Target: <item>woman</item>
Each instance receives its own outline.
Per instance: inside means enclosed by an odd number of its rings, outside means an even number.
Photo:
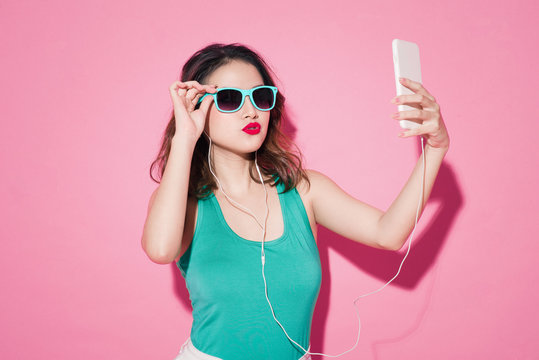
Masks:
[[[151,196],[142,241],[143,248],[151,260],[160,264],[176,263],[185,279],[193,307],[193,322],[190,337],[182,347],[177,359],[311,359],[301,348],[308,350],[312,316],[320,286],[321,272],[316,242],[316,223],[348,238],[376,248],[398,250],[404,244],[414,225],[421,185],[421,157],[404,188],[386,212],[351,197],[326,176],[316,171],[302,169],[301,154],[292,152],[293,145],[280,130],[285,99],[275,86],[268,66],[258,54],[241,44],[212,44],[198,51],[184,65],[181,78],[169,87],[175,112],[167,127],[160,155],[152,165],[160,165],[161,177],[160,185]],[[449,146],[449,138],[436,100],[418,83],[405,79],[403,85],[413,90],[415,94],[398,96],[393,102],[418,107],[416,111],[403,111],[394,119],[416,119],[423,122],[420,128],[403,132],[402,137],[421,135],[426,141],[425,152],[426,166],[423,207],[429,196],[439,168]]]

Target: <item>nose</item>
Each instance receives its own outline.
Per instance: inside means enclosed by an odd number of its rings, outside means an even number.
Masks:
[[[247,95],[241,110],[242,112],[243,117],[247,117],[248,116],[254,118],[252,117],[257,117],[257,110],[252,103],[249,95]]]

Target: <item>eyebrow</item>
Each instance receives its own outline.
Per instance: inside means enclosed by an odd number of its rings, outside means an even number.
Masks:
[[[250,88],[254,88],[259,86],[263,86],[266,85],[262,83],[262,84],[255,85]],[[219,88],[221,87],[217,84],[212,84],[214,85],[218,88]],[[226,88],[232,87],[234,86],[223,86]]]

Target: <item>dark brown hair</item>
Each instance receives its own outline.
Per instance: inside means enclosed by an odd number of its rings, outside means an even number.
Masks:
[[[285,187],[284,192],[294,188],[303,179],[310,183],[305,171],[302,167],[301,153],[293,141],[280,129],[283,120],[285,97],[278,91],[275,106],[270,112],[270,118],[266,138],[257,153],[257,159],[261,172],[266,176],[271,176],[273,180],[266,180],[273,186],[280,182],[284,182]],[[218,68],[234,60],[239,60],[251,64],[256,67],[263,79],[265,85],[276,86],[270,74],[271,70],[262,57],[246,46],[238,43],[228,44],[213,43],[201,49],[191,56],[182,68],[181,82],[193,80],[203,84],[210,74]],[[188,195],[202,198],[208,195],[218,186],[209,170],[207,158],[209,143],[205,136],[201,136],[196,143],[191,164]],[[174,110],[164,133],[161,148],[157,157],[150,166],[150,177],[159,184],[163,175],[170,151],[172,139],[175,133],[175,125]],[[250,170],[250,176],[256,182],[260,183],[256,173],[253,160]],[[159,180],[155,179],[152,174],[155,165],[159,171]],[[254,160],[254,151],[251,156]]]

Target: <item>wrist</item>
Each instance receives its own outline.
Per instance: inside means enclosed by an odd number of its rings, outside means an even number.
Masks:
[[[177,134],[172,137],[171,142],[171,147],[178,148],[178,147],[182,149],[187,150],[193,151],[195,147],[196,143],[198,139],[194,136],[182,135],[178,136]]]
[[[449,146],[441,147],[435,147],[428,144],[425,144],[425,151],[427,151],[431,153],[434,153],[439,154],[445,156],[449,149]]]

